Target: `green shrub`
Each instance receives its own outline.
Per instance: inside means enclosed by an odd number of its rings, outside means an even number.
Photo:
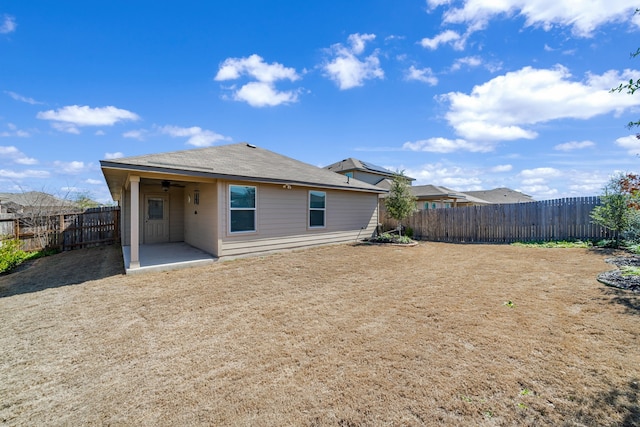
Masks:
[[[29,258],[29,254],[20,249],[20,240],[16,239],[6,240],[0,242],[0,273],[8,271],[14,268],[25,260]]]
[[[379,243],[392,243],[407,244],[412,243],[412,239],[407,236],[406,235],[402,236],[395,234],[386,233],[382,233],[382,234],[375,237],[369,239],[370,242]]]

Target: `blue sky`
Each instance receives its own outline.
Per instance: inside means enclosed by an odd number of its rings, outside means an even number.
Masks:
[[[37,190],[70,197],[81,191],[104,203],[111,200],[98,164],[105,159],[245,141],[320,167],[352,156],[394,170],[403,170],[419,184],[443,185],[460,191],[508,186],[541,199],[599,194],[606,181],[616,172],[638,171],[640,142],[624,124],[640,118],[640,95],[608,92],[622,81],[640,77],[640,58],[629,57],[640,45],[640,17],[628,0],[582,0],[579,9],[567,1],[535,0],[409,0],[397,1],[365,0],[309,2],[271,1],[210,2],[185,0],[178,2],[125,1],[93,2],[79,1],[5,0],[0,3],[0,192]]]

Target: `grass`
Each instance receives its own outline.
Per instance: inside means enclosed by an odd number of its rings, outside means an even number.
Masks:
[[[640,276],[640,267],[634,266],[621,266],[620,268],[622,276]]]
[[[592,242],[574,241],[537,241],[533,242],[518,242],[512,243],[513,246],[528,247],[551,248],[589,248],[593,246]]]
[[[603,286],[594,277],[609,267],[602,252],[579,248],[562,250],[511,246],[420,243],[413,247],[385,245],[339,245],[217,263],[210,266],[128,277],[110,267],[123,256],[116,249],[100,248],[63,252],[0,278],[0,393],[0,423],[15,426],[46,425],[186,425],[337,426],[384,425],[609,426],[640,425],[640,333],[638,323],[640,296]]]

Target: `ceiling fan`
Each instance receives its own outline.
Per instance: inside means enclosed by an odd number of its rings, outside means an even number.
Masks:
[[[173,183],[168,180],[163,180],[161,183],[162,190],[165,192],[169,191],[170,187],[177,187],[184,188],[184,185],[176,183]]]

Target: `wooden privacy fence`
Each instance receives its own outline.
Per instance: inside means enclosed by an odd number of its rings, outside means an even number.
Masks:
[[[418,211],[402,223],[412,229],[414,238],[429,241],[484,243],[504,243],[542,241],[577,240],[596,240],[614,238],[613,232],[593,223],[590,216],[592,209],[600,203],[599,196],[549,200],[535,202],[435,209]],[[397,227],[396,221],[384,217],[383,229],[389,229]]]
[[[24,216],[20,218],[8,219],[0,219],[0,235],[3,239],[16,238],[20,239],[22,250],[39,250],[47,248],[52,248],[62,250],[67,250],[116,243],[119,239],[120,207],[109,207],[107,208],[93,208],[80,213],[72,213],[34,217]]]

